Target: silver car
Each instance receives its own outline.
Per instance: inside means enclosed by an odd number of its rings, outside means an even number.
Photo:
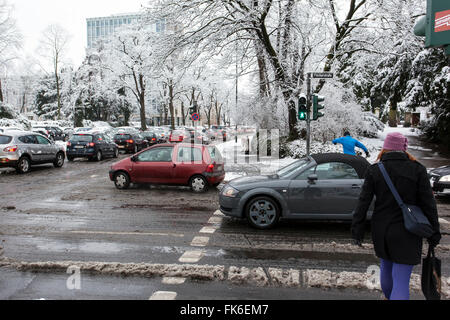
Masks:
[[[65,154],[63,145],[57,145],[42,135],[34,132],[20,131],[8,131],[10,130],[0,133],[0,168],[3,167],[15,168],[18,173],[25,173],[29,172],[32,165],[39,164],[52,163],[57,169],[64,165]]]

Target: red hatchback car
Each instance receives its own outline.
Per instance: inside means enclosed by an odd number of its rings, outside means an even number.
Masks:
[[[205,192],[209,186],[217,186],[225,179],[224,162],[219,150],[214,146],[210,146],[180,143],[181,144],[160,144],[147,149],[131,157],[125,159],[112,165],[109,173],[110,178],[118,189],[127,189],[131,183],[146,184],[160,184],[190,186],[194,192]]]

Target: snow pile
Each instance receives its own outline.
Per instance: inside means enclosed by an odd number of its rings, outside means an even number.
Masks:
[[[31,125],[30,121],[26,119],[26,118],[19,114],[10,106],[1,102],[0,103],[0,127],[15,127],[21,129],[28,129],[32,126]]]

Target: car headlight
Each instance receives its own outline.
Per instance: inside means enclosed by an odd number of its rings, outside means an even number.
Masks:
[[[450,175],[446,175],[439,179],[439,182],[450,182]]]
[[[222,195],[226,197],[236,197],[238,195],[239,191],[236,189],[230,186],[225,186],[222,191]]]

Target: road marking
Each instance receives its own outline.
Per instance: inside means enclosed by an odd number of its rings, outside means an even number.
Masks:
[[[164,284],[176,285],[177,284],[183,284],[186,280],[186,278],[178,277],[163,277],[162,282]]]
[[[163,233],[154,233],[134,232],[113,232],[93,231],[70,231],[70,233],[77,234],[89,234],[110,235],[133,235],[154,236],[165,236],[180,237],[184,237],[184,234]]]
[[[192,240],[191,245],[191,246],[202,247],[206,246],[207,245],[209,241],[209,237],[196,237]]]
[[[224,217],[225,216],[220,210],[216,210],[218,211],[215,211],[213,215],[216,216]]]
[[[198,232],[202,233],[211,234],[215,232],[216,230],[216,228],[212,227],[204,227]]]
[[[439,223],[446,224],[450,224],[450,222],[445,219],[441,218],[439,218]]]
[[[149,299],[150,300],[175,300],[177,293],[176,292],[164,291],[158,291],[154,293],[153,294]]]
[[[204,251],[202,250],[193,250],[191,251],[186,251],[179,259],[180,262],[191,263],[195,263],[199,261],[203,256],[204,255]]]
[[[222,217],[214,216],[212,217],[208,220],[209,225],[210,224],[221,224],[223,219]]]
[[[91,178],[95,178],[99,176],[97,175],[92,175]]]

